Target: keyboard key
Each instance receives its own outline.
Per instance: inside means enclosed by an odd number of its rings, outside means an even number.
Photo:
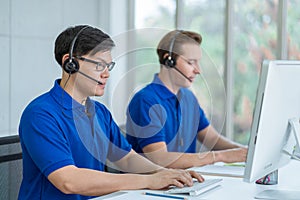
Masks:
[[[182,188],[176,187],[174,187],[166,191],[165,192],[165,193],[172,194],[188,194],[192,196],[194,196],[202,194],[210,190],[219,186],[222,179],[217,179],[207,179],[203,182],[194,182],[193,186],[190,187],[186,186]]]

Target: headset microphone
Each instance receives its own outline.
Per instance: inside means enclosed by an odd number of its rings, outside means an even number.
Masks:
[[[189,81],[191,82],[193,81],[189,78],[175,66],[173,68],[178,72],[185,78]]]
[[[178,34],[182,32],[183,31],[178,30],[173,37],[170,44],[168,56],[164,59],[164,65],[169,66],[167,67],[173,68],[178,72],[185,78],[189,81],[191,82],[193,81],[189,78],[182,72],[176,67],[176,60],[174,56],[172,54],[174,46],[175,41]]]
[[[91,80],[95,81],[97,84],[102,85],[103,85],[103,83],[99,81],[84,73],[78,70],[77,72],[86,77],[90,79]]]

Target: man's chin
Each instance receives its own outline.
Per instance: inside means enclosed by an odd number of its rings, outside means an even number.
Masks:
[[[93,95],[93,96],[98,97],[103,96],[104,95],[104,91],[99,92],[101,91],[97,92],[96,91]]]
[[[100,97],[104,95],[104,93],[102,94],[96,94],[93,96],[97,97]]]

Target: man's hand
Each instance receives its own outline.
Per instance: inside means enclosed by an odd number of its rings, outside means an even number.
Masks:
[[[179,187],[184,187],[184,185],[191,186],[193,185],[193,178],[197,179],[199,182],[203,182],[204,178],[199,174],[194,171],[181,170],[169,169],[165,169],[151,175],[149,175],[148,183],[148,189],[160,189],[165,188],[172,185]]]

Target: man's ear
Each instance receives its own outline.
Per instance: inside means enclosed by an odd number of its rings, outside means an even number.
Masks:
[[[63,67],[63,63],[67,62],[65,61],[69,59],[69,54],[64,54],[62,58],[62,63],[61,61]]]

